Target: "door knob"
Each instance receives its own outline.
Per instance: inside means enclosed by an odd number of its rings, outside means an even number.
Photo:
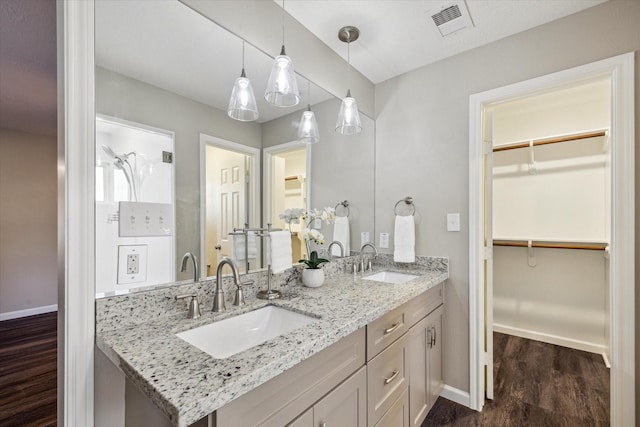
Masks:
[[[222,245],[217,245],[213,247],[215,248],[213,249],[220,251],[222,247],[220,246]]]

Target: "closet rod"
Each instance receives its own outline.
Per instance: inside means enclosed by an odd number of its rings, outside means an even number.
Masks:
[[[605,250],[608,245],[604,243],[587,243],[565,242],[532,242],[532,247],[537,248],[571,249],[598,250]],[[528,241],[516,241],[494,240],[493,243],[494,246],[521,247],[528,247]]]
[[[597,131],[593,131],[575,134],[543,139],[533,140],[533,145],[535,146],[551,144],[578,140],[596,137],[606,136],[608,130],[601,130]],[[529,140],[503,146],[498,146],[493,148],[493,152],[496,152],[529,147],[530,143]]]

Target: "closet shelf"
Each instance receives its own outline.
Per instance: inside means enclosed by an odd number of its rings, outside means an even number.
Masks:
[[[607,129],[598,130],[572,134],[555,137],[540,139],[534,139],[532,145],[535,146],[551,144],[598,137],[606,136],[608,131]],[[520,141],[522,142],[511,143],[507,145],[502,145],[493,147],[493,152],[496,152],[530,147],[532,141]]]
[[[536,248],[570,249],[595,250],[604,250],[608,247],[608,243],[596,242],[572,242],[558,241],[554,242],[548,241],[538,241],[532,240],[531,247]],[[493,240],[493,246],[519,247],[523,247],[527,248],[529,245],[529,240],[516,240],[497,239]]]

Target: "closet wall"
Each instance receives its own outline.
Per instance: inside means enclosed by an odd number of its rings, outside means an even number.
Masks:
[[[610,221],[610,154],[607,137],[597,137],[533,147],[533,164],[529,148],[493,152],[493,240],[576,243],[584,242],[609,243]],[[606,252],[601,250],[533,248],[494,246],[494,330],[588,351],[608,354],[608,275]],[[601,80],[499,105],[493,109],[494,147],[512,143],[609,128],[610,94],[609,81]]]

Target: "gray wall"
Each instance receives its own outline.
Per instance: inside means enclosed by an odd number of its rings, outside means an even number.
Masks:
[[[174,149],[176,209],[176,257],[188,251],[200,253],[200,199],[199,195],[200,177],[199,158],[200,132],[256,148],[261,148],[261,125],[256,123],[242,123],[228,118],[225,112],[103,68],[96,67],[96,113],[123,119],[175,132]],[[178,280],[188,279],[191,273],[181,273],[177,267]]]
[[[392,206],[402,196],[413,195],[419,214],[417,228],[417,253],[421,255],[440,255],[450,257],[450,277],[446,297],[444,367],[446,383],[465,391],[469,391],[468,276],[468,181],[469,95],[640,49],[640,1],[610,1],[579,13],[444,60],[376,85],[376,232],[393,230]],[[461,212],[462,232],[446,233],[446,216],[448,212]],[[636,52],[636,141],[640,135],[639,58]],[[636,227],[636,260],[640,254],[640,227]],[[640,168],[636,168],[636,194],[640,193]],[[636,289],[636,309],[640,314],[639,293]],[[636,344],[640,335],[640,327],[636,319]],[[640,262],[636,261],[636,277],[640,278]],[[636,163],[640,166],[640,149],[636,149]],[[640,224],[640,210],[636,208],[636,223]],[[640,206],[640,196],[636,195],[636,207]],[[636,371],[640,372],[637,361]]]
[[[0,129],[0,311],[0,315],[8,313],[53,305],[57,304],[57,137],[38,135],[23,132]]]
[[[374,160],[375,136],[374,121],[368,117],[361,115],[363,131],[357,135],[346,136],[335,132],[335,124],[341,103],[340,99],[332,99],[311,107],[317,118],[320,136],[320,142],[311,145],[311,155],[312,159],[310,179],[311,199],[311,207],[320,209],[327,206],[333,207],[344,200],[349,200],[351,251],[357,251],[360,246],[360,232],[368,231],[373,242],[374,226]],[[297,112],[263,124],[263,148],[296,140],[297,127],[301,114]],[[322,224],[327,246],[332,239],[334,226]]]

